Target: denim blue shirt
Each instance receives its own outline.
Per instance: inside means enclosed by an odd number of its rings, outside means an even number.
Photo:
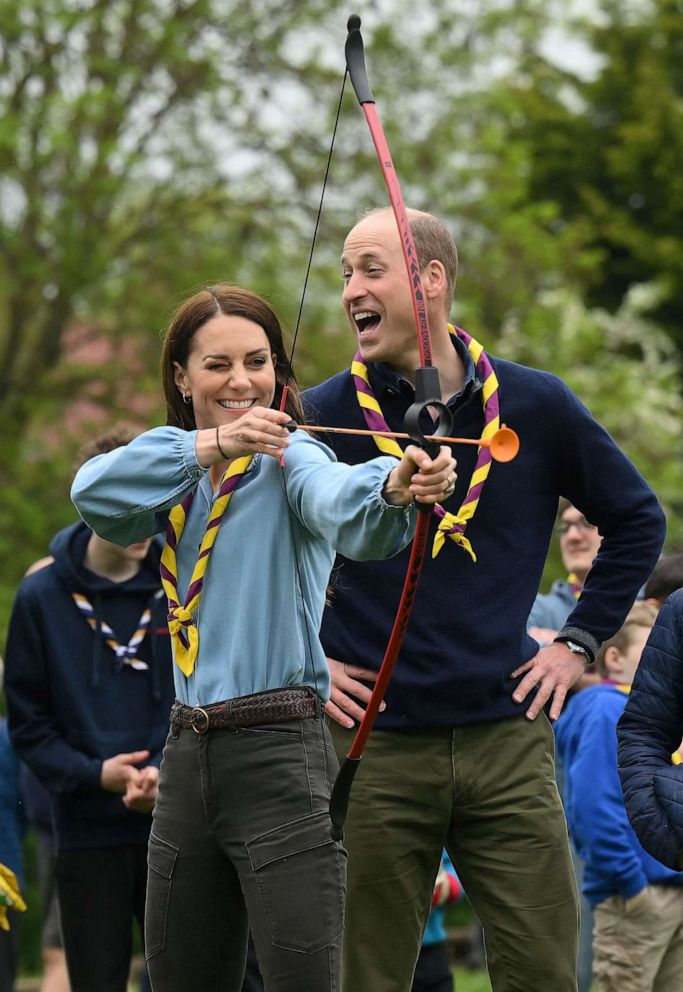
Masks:
[[[275,458],[256,455],[229,503],[214,546],[196,616],[200,648],[195,669],[188,678],[174,665],[176,693],[180,701],[193,707],[284,686],[309,685],[325,700],[329,695],[329,673],[318,635],[335,549],[356,560],[388,557],[400,551],[413,536],[415,509],[389,506],[380,494],[396,459],[384,456],[356,466],[339,464],[328,447],[299,432],[292,435],[282,473]],[[165,426],[144,433],[126,446],[92,459],[78,471],[71,496],[86,523],[102,538],[124,546],[165,530],[169,511],[191,491],[196,490],[177,552],[180,599],[184,598],[214,498],[207,471],[198,463],[195,452],[196,433]]]

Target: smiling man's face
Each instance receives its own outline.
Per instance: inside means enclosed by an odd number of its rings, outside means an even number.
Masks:
[[[342,257],[342,270],[344,281],[342,300],[351,325],[357,337],[358,346],[364,361],[386,362],[398,370],[415,368],[417,348],[414,316],[409,283],[397,226],[392,213],[383,212],[368,216],[359,222],[347,236]]]

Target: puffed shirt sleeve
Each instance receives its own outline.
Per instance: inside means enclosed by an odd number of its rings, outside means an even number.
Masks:
[[[417,512],[412,503],[407,506],[392,506],[383,499],[382,491],[388,476],[397,463],[396,459],[385,455],[354,466],[337,462],[334,453],[326,446],[301,434],[294,435],[285,457],[285,476],[289,502],[303,526],[317,537],[326,541],[345,557],[357,560],[383,559],[393,556],[409,543],[414,533]]]
[[[84,521],[102,538],[122,546],[126,546],[164,531],[166,527],[168,511],[194,489],[206,471],[197,461],[195,450],[196,431],[187,431],[172,427],[159,427],[144,433],[126,445],[92,459],[80,468],[72,484],[71,497]]]

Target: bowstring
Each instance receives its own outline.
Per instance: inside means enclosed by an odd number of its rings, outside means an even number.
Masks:
[[[309,255],[304,280],[303,286],[287,367],[287,372],[283,392],[283,398],[280,409],[283,409],[288,389],[288,383],[293,374],[293,359],[301,323],[308,284],[322,212],[324,199],[332,158],[337,131],[340,118],[348,70],[347,68],[344,73],[327,160]]]
[[[293,359],[300,329],[309,279],[323,207],[325,193],[330,170],[336,136],[342,108],[348,69],[346,68],[343,77],[327,159],[316,218],[296,321],[292,339],[292,343],[287,363],[287,368],[280,405],[280,411],[284,411],[289,389],[289,382],[293,375]],[[288,501],[283,458],[280,464],[281,483],[286,502],[292,546],[294,554],[295,570],[309,655],[311,662],[315,694],[319,699],[317,672],[311,634],[303,590],[301,566],[292,517],[292,510]],[[323,752],[326,770],[329,777],[327,750],[323,740]]]

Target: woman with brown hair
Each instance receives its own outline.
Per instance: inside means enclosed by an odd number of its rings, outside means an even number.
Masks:
[[[238,287],[219,285],[200,291],[178,308],[164,339],[161,373],[169,425],[148,431],[123,448],[91,460],[78,473],[71,496],[85,519],[100,535],[123,545],[166,530],[161,576],[169,601],[177,701],[172,711],[149,850],[146,951],[154,992],[239,991],[250,924],[267,992],[337,992],[345,889],[345,851],[331,836],[327,802],[338,766],[322,716],[330,676],[317,634],[336,548],[350,558],[383,558],[397,553],[412,537],[415,501],[439,502],[455,480],[455,462],[445,447],[434,461],[411,445],[400,461],[384,456],[354,467],[338,463],[330,450],[301,431],[290,434],[285,424],[302,419],[298,389],[291,376],[284,412],[279,409],[288,369],[279,320],[265,300]]]

